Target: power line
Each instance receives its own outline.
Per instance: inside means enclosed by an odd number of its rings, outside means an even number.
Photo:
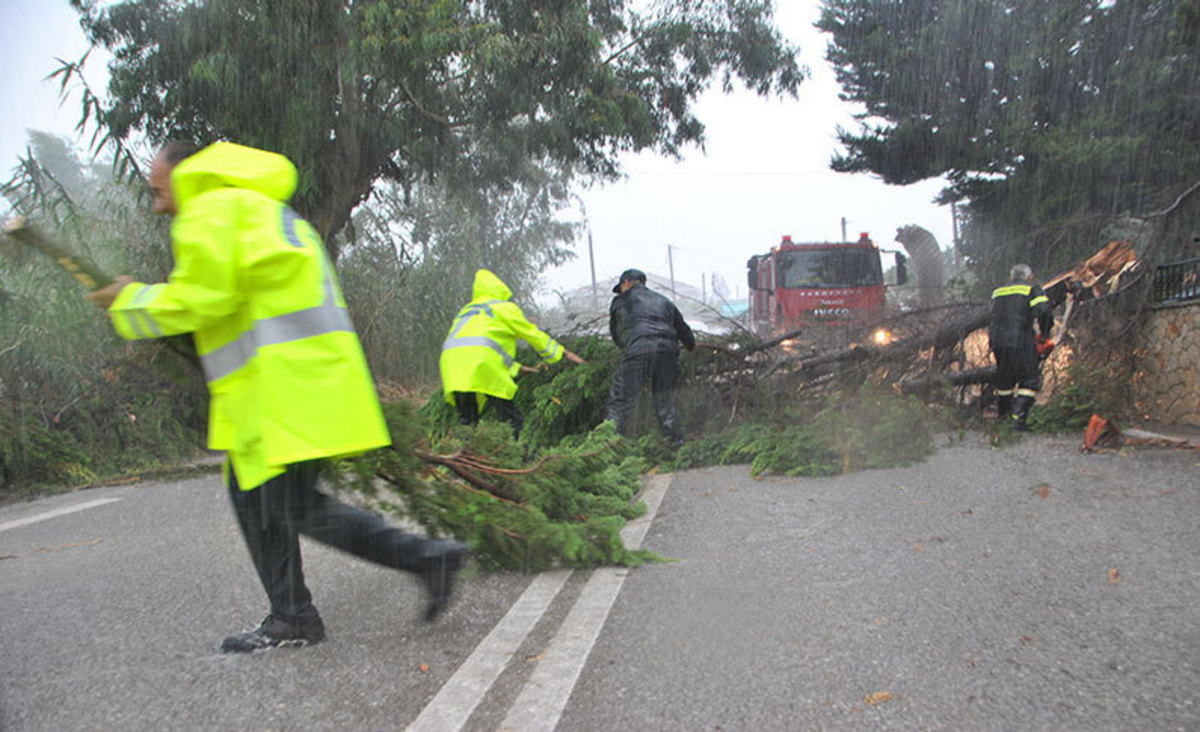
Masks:
[[[824,170],[818,171],[674,171],[628,170],[627,175],[681,177],[808,177],[829,175],[831,171]]]

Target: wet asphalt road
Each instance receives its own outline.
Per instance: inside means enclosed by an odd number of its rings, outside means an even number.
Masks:
[[[742,467],[692,471],[672,477],[644,545],[678,561],[627,572],[564,707],[540,718],[541,727],[584,730],[885,729],[1008,730],[1045,729],[1200,729],[1200,452],[1149,449],[1128,454],[1082,455],[1076,439],[1036,436],[1000,451],[972,435],[963,440],[940,437],[938,454],[922,465],[822,479],[751,479]],[[452,610],[434,626],[418,622],[421,599],[416,581],[306,543],[306,570],[331,636],[325,645],[246,656],[224,656],[215,651],[223,635],[252,626],[265,611],[261,594],[216,475],[189,481],[101,488],[0,509],[0,729],[402,729],[410,724],[524,593],[532,578],[520,574],[469,575]],[[592,573],[575,572],[519,644],[464,726],[473,730],[498,730],[531,679]]]

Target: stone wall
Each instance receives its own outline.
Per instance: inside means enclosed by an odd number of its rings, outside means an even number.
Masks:
[[[1186,304],[1157,306],[1143,314],[1147,324],[1142,330],[1144,341],[1140,348],[1139,373],[1134,385],[1137,404],[1145,410],[1149,419],[1170,424],[1184,424],[1200,426],[1200,302],[1194,301]]]

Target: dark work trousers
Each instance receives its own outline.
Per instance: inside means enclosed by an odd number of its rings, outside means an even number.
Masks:
[[[627,436],[641,390],[648,380],[650,385],[654,410],[661,429],[674,443],[682,442],[683,434],[674,402],[674,389],[679,375],[678,350],[659,350],[632,355],[626,355],[614,374],[610,388],[607,409],[607,419],[614,421],[618,432]]]
[[[997,365],[994,387],[998,395],[1012,394],[1016,389],[1035,391],[1039,391],[1041,378],[1040,361],[1035,347],[1031,342],[1027,348],[997,348],[993,352]]]
[[[501,421],[507,422],[513,427],[514,437],[518,437],[523,427],[524,417],[513,400],[499,398],[492,396],[488,396],[485,408],[490,407]],[[453,392],[454,401],[459,417],[459,423],[465,425],[476,425],[481,417],[478,405],[478,398],[475,392]]]
[[[287,465],[286,472],[250,491],[241,491],[231,469],[228,488],[233,507],[257,572],[270,601],[272,615],[288,622],[302,622],[318,615],[303,576],[299,534],[375,563],[397,569],[415,572],[420,570],[431,541],[425,537],[405,533],[389,525],[377,515],[346,505],[316,490],[320,460]]]

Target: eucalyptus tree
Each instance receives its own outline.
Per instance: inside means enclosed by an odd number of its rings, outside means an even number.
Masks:
[[[530,164],[562,174],[609,178],[619,175],[619,152],[653,150],[669,156],[703,140],[704,126],[692,111],[696,96],[716,82],[727,89],[740,82],[761,94],[795,94],[803,75],[792,48],[774,27],[772,0],[661,0],[647,7],[621,0],[197,0],[71,0],[91,41],[112,51],[108,100],[87,106],[109,141],[120,142],[139,132],[155,143],[177,136],[204,142],[222,137],[288,154],[302,172],[296,205],[331,243],[379,181],[390,181],[407,191],[420,181],[445,177],[451,189],[505,187],[517,181]]]
[[[1195,0],[1090,0],[1066,3],[1055,0],[932,0],[914,3],[883,0],[826,0],[818,26],[831,36],[828,58],[834,66],[845,98],[862,105],[859,129],[839,131],[845,151],[831,162],[836,171],[869,171],[896,185],[944,175],[949,182],[941,200],[965,202],[964,252],[993,276],[1020,258],[1038,267],[1062,266],[1091,251],[1114,218],[1160,210],[1196,181],[1200,161],[1200,4]]]
[[[558,209],[569,193],[569,176],[532,167],[510,186],[454,187],[438,182],[420,181],[407,192],[388,182],[376,185],[370,201],[356,210],[338,264],[356,326],[377,377],[435,381],[439,349],[454,314],[470,299],[475,271],[484,266],[499,276],[515,292],[514,300],[526,309],[533,304],[537,273],[574,255],[568,247],[575,236],[576,225],[558,219]]]

